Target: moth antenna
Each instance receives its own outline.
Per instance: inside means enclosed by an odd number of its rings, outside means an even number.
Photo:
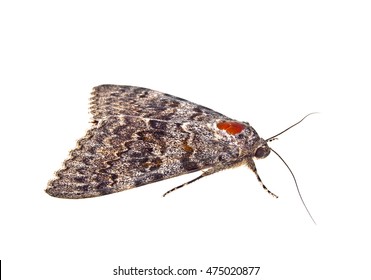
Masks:
[[[271,148],[269,149],[274,152],[286,166],[290,172],[294,180],[299,196],[307,212],[314,223],[315,225],[316,223],[310,212],[307,207],[302,197],[298,186],[297,181],[292,171],[288,165],[278,153]]]
[[[282,134],[290,129],[295,126],[302,122],[302,121],[310,115],[318,113],[319,112],[313,112],[308,114],[299,121],[296,123],[292,125],[286,129],[275,135],[265,140],[268,142],[278,139],[276,137]]]

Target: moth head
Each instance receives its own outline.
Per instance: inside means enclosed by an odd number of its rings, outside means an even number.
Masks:
[[[261,159],[265,158],[269,155],[271,150],[267,143],[264,139],[260,139],[260,140],[256,146],[255,150],[254,151],[254,157],[257,159]]]

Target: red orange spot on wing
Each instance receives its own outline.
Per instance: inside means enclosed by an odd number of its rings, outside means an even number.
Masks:
[[[224,130],[229,134],[234,135],[239,133],[243,131],[246,127],[244,124],[238,122],[230,121],[223,121],[218,123],[217,122],[217,127],[222,130]]]

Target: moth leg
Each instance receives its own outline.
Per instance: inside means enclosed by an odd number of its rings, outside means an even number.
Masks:
[[[258,174],[254,161],[252,159],[248,159],[246,162],[248,167],[253,171],[257,178],[257,179],[263,188],[264,189],[271,195],[276,198],[278,198],[278,196],[272,192],[265,186],[260,177]]]
[[[200,179],[206,175],[202,174],[200,176],[196,177],[196,178],[189,181],[183,184],[178,186],[171,189],[165,193],[164,192],[163,197],[164,197],[168,194],[187,185],[196,181]]]
[[[163,198],[164,197],[168,194],[187,185],[192,183],[202,178],[217,172],[226,168],[222,166],[219,167],[215,167],[208,169],[205,171],[199,176],[194,179],[191,180],[183,184],[178,186],[171,189],[165,193],[163,194]]]

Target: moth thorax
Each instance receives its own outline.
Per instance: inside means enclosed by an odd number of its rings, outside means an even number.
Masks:
[[[221,130],[225,130],[228,134],[235,135],[241,133],[246,127],[246,125],[242,123],[234,121],[222,121],[217,123],[217,127]]]

